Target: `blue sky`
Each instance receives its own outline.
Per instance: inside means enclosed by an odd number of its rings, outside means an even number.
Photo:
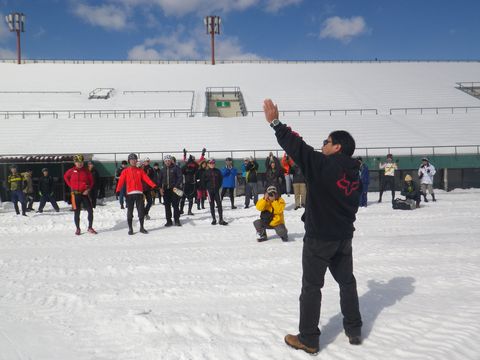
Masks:
[[[203,16],[215,14],[222,17],[222,33],[217,39],[217,59],[276,59],[281,60],[304,59],[350,60],[369,59],[480,59],[480,34],[479,30],[480,0],[0,0],[0,58],[15,58],[16,43],[14,34],[10,34],[3,16],[14,11],[24,12],[27,16],[26,33],[22,35],[22,50],[25,57],[38,59],[209,59],[209,42],[203,23]]]

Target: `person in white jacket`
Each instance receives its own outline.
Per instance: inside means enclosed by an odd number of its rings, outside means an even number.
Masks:
[[[433,181],[436,170],[434,166],[430,164],[429,159],[425,157],[426,158],[422,158],[422,164],[418,170],[418,174],[420,181],[421,187],[421,191],[424,197],[424,202],[428,202],[426,195],[427,195],[427,189],[431,195],[434,202],[436,201],[435,195],[433,189]]]

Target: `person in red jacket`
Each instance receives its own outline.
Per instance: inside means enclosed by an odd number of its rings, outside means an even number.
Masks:
[[[117,193],[121,191],[122,187],[126,184],[127,221],[129,229],[128,234],[133,236],[133,210],[136,203],[138,215],[140,223],[140,232],[147,235],[148,231],[144,227],[144,219],[146,215],[144,201],[144,184],[149,185],[152,189],[158,187],[156,185],[142,168],[138,168],[137,165],[138,158],[136,154],[132,153],[128,156],[128,159],[130,166],[124,169],[121,174],[117,184],[116,191]]]
[[[81,235],[80,224],[80,214],[82,206],[88,211],[88,232],[92,234],[98,234],[92,227],[93,221],[93,212],[92,205],[89,194],[94,185],[94,180],[89,170],[84,167],[84,159],[83,155],[76,155],[73,157],[74,167],[70,168],[64,175],[65,182],[71,190],[71,196],[72,206],[74,210],[74,220],[76,227],[76,235]]]

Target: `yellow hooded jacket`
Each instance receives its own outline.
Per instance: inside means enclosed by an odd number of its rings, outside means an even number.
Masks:
[[[262,211],[268,211],[272,212],[272,208],[274,214],[273,218],[269,225],[272,227],[274,227],[285,223],[284,218],[284,210],[286,205],[284,200],[280,197],[272,202],[268,201],[263,198],[259,199],[256,204],[257,210]]]

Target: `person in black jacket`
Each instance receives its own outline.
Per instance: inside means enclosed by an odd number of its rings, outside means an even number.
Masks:
[[[197,208],[198,210],[203,209],[205,209],[205,200],[207,195],[207,191],[205,185],[203,177],[204,172],[207,170],[208,166],[206,160],[205,161],[204,159],[200,161],[198,169],[196,173],[196,180],[197,202]]]
[[[38,185],[39,187],[40,203],[38,208],[37,213],[42,213],[45,205],[48,200],[51,203],[56,212],[59,212],[59,208],[54,195],[54,180],[52,176],[50,176],[47,168],[43,168],[42,171],[43,176],[40,177]]]
[[[163,202],[165,207],[165,216],[167,221],[165,225],[168,227],[173,225],[172,218],[172,207],[173,209],[173,215],[175,226],[181,226],[180,219],[179,201],[182,195],[181,191],[183,180],[181,169],[175,164],[171,155],[166,155],[164,158],[164,166],[161,171],[161,185],[160,192],[163,198]]]
[[[223,216],[223,211],[222,204],[220,196],[220,189],[222,185],[223,178],[220,170],[215,167],[215,159],[210,159],[208,162],[208,168],[203,174],[203,180],[205,184],[208,194],[209,201],[212,218],[212,226],[217,224],[215,213],[215,202],[218,208],[219,218],[219,225],[227,225],[228,223],[224,221]]]
[[[190,155],[186,163],[182,168],[182,172],[184,176],[184,195],[181,200],[180,207],[180,213],[183,214],[183,209],[185,204],[185,200],[188,199],[188,215],[194,215],[192,209],[196,196],[196,174],[199,167],[193,155]]]
[[[264,110],[267,121],[274,130],[279,144],[288,153],[303,172],[308,187],[306,208],[304,215],[305,231],[302,260],[303,270],[300,309],[299,335],[286,335],[285,341],[289,346],[311,353],[318,353],[320,331],[318,327],[321,303],[321,290],[323,286],[325,273],[328,268],[340,287],[340,303],[343,316],[343,327],[351,345],[361,344],[361,329],[362,325],[355,277],[353,273],[352,249],[355,215],[358,209],[361,190],[358,162],[352,158],[355,147],[355,141],[349,133],[341,130],[332,132],[323,143],[322,152],[316,152],[313,147],[306,144],[300,136],[278,120],[279,115],[277,106],[268,98],[264,103]]]
[[[250,204],[250,200],[253,194],[254,204],[256,204],[258,200],[258,176],[257,171],[258,173],[259,166],[256,160],[252,157],[250,157],[246,166],[246,174],[245,197],[245,208],[248,208]]]
[[[415,207],[418,208],[420,207],[421,198],[419,189],[415,182],[413,180],[412,176],[408,174],[405,177],[403,185],[401,192],[401,195],[405,196],[406,200],[409,201],[414,201],[415,203]]]
[[[121,206],[121,209],[125,209],[124,202],[125,204],[126,190],[126,186],[123,186],[121,190],[117,193],[117,199],[118,199]],[[116,183],[117,185],[122,172],[126,168],[128,164],[126,160],[123,160],[120,167],[116,169],[115,176],[115,182],[116,182],[115,187],[116,189]]]
[[[89,196],[91,201],[92,206],[95,210],[97,203],[97,199],[99,191],[100,181],[100,176],[92,161],[88,161],[88,169],[92,175],[94,182],[94,184],[90,192]]]

